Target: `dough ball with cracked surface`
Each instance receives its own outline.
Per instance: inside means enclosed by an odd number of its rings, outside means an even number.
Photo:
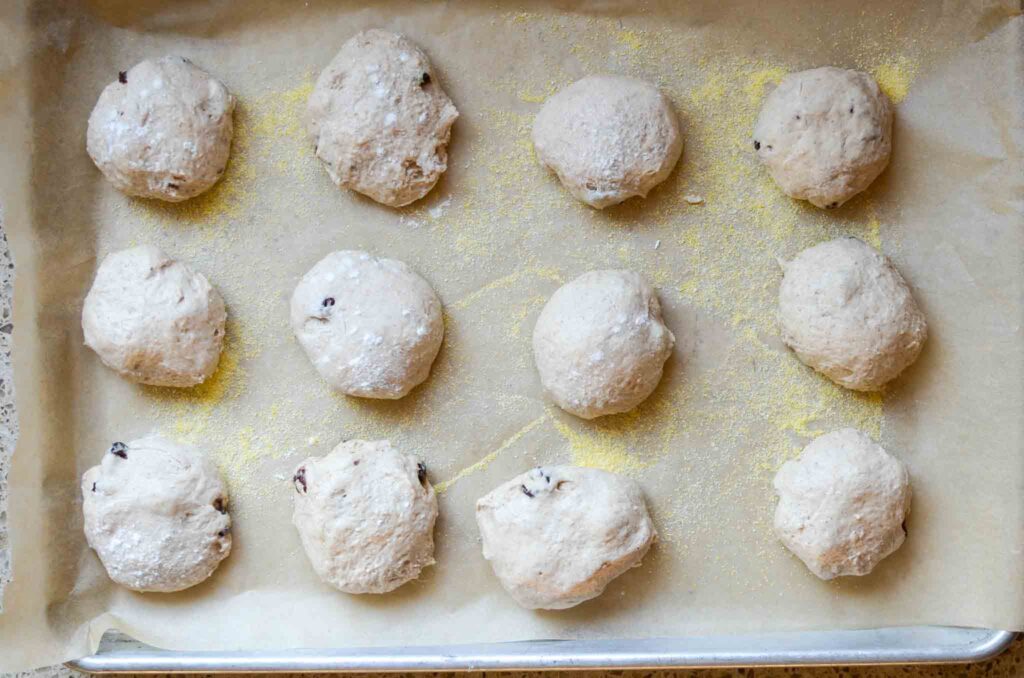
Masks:
[[[318,157],[337,186],[353,189],[385,205],[400,207],[425,197],[447,169],[447,147],[452,126],[459,115],[457,109],[442,88],[425,53],[405,36],[377,29],[359,32],[344,44],[339,52],[319,77],[308,103],[307,124]]]
[[[182,262],[172,259],[156,246],[140,246],[109,254],[101,264],[83,305],[82,324],[86,345],[95,351],[104,364],[132,381],[159,386],[188,387],[202,383],[215,372],[223,346],[226,312],[222,298],[203,275]]]
[[[232,116],[236,100],[222,83],[183,57],[166,56],[158,59],[141,61],[105,88],[89,118],[87,136],[87,151],[99,169],[117,189],[129,195],[178,202],[195,196],[207,190],[221,178],[227,166],[233,131]]]
[[[532,609],[565,609],[599,596],[613,579],[639,564],[658,536],[649,516],[640,487],[631,479],[597,469],[569,466],[546,466],[536,468],[507,482],[480,499],[476,506],[476,517],[482,539],[483,555],[490,563],[501,584],[519,605]]]
[[[327,456],[307,459],[297,469],[293,478],[296,493],[293,520],[313,568],[323,581],[347,593],[386,593],[418,577],[422,569],[434,563],[433,530],[438,511],[436,495],[427,478],[426,467],[414,456],[397,450],[387,441],[352,440],[340,443]]]
[[[759,159],[767,166],[774,180],[787,195],[829,209],[837,207],[867,188],[887,166],[891,154],[893,111],[891,103],[871,76],[862,72],[831,67],[823,67],[787,75],[766,99],[754,128],[754,146]]]
[[[88,544],[98,555],[110,578],[120,585],[135,591],[174,592],[194,586],[208,579],[231,550],[232,542],[227,492],[214,463],[192,446],[174,443],[157,435],[126,443],[115,442],[104,456],[100,464],[87,470],[82,479],[84,530]]]
[[[675,343],[674,335],[665,325],[656,293],[647,281],[637,273],[625,270],[600,270],[586,273],[557,290],[542,310],[533,333],[534,356],[543,386],[559,407],[584,419],[625,412],[635,408],[653,392],[662,377],[663,367]]]
[[[305,274],[295,290],[291,302],[291,323],[296,337],[319,374],[332,386],[348,395],[369,398],[400,399],[426,379],[443,340],[444,330],[441,302],[429,284],[402,261],[373,256],[363,251],[344,250],[330,253]]]
[[[783,341],[795,351],[800,360],[841,386],[860,391],[878,391],[916,360],[927,337],[927,323],[903,278],[886,256],[856,238],[842,237],[804,250],[792,261],[784,265],[784,275],[779,294],[779,315]]]
[[[839,576],[868,574],[883,559],[898,549],[905,539],[904,521],[909,512],[912,492],[908,473],[903,464],[858,429],[847,428],[818,437],[805,448],[797,459],[786,462],[775,477],[774,486],[779,499],[774,518],[775,532],[786,547],[801,559],[816,576],[826,580]]]
[[[670,102],[656,87],[642,80],[626,76],[599,75],[585,77],[562,90],[547,100],[537,115],[533,127],[533,143],[539,161],[556,174],[563,185],[579,200],[598,209],[613,205],[635,196],[645,197],[649,191],[667,178],[681,155],[683,143],[679,122]]]

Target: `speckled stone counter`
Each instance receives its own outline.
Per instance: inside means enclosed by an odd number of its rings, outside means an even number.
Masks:
[[[913,667],[902,666],[882,667],[858,667],[771,669],[753,669],[651,672],[647,671],[575,672],[571,675],[583,678],[594,678],[607,675],[619,678],[644,678],[648,676],[667,677],[677,675],[698,677],[739,676],[789,677],[804,676],[840,676],[845,678],[899,676],[977,676],[998,677],[1024,675],[1024,640],[1018,639],[1007,652],[990,662],[965,666],[957,665]],[[9,578],[9,562],[6,505],[6,479],[10,458],[17,436],[17,424],[14,414],[14,392],[11,377],[11,347],[12,325],[11,303],[14,268],[5,236],[0,223],[0,586]],[[77,675],[64,667],[49,667],[22,674],[9,674],[37,678],[61,677]],[[408,674],[418,676],[481,676],[485,674]],[[539,673],[508,673],[500,675],[512,678],[543,675]],[[377,674],[358,674],[368,676]]]

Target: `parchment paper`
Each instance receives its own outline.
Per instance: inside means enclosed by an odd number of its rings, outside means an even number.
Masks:
[[[628,637],[931,623],[1024,629],[1022,590],[1022,208],[1022,21],[1018,2],[605,2],[502,4],[479,2],[158,2],[6,3],[0,11],[0,188],[17,268],[14,354],[21,435],[9,479],[14,574],[0,621],[0,670],[52,663],[88,653],[111,626],[157,646],[187,649],[423,644],[546,638]],[[480,554],[472,507],[479,495],[533,464],[585,463],[629,474],[642,483],[663,539],[641,565],[612,584],[602,598],[558,614],[522,611],[503,593]],[[455,126],[448,173],[426,200],[397,212],[335,188],[313,157],[299,118],[314,77],[350,35],[372,25],[405,32],[426,49],[462,116]],[[116,440],[129,440],[153,431],[196,443],[216,459],[230,484],[235,550],[210,581],[181,594],[132,594],[111,584],[81,535],[79,477]],[[352,437],[385,437],[423,456],[442,494],[436,567],[395,593],[379,597],[342,595],[316,580],[291,525],[291,472],[300,461]],[[325,254],[339,248],[362,248],[407,261],[432,283],[446,304],[446,342],[429,381],[399,403],[363,401],[331,394],[290,336],[286,303],[299,276]],[[881,398],[846,393],[802,366],[780,343],[774,315],[779,259],[844,232],[858,235],[893,256],[927,313],[932,333],[921,359]],[[175,207],[126,198],[105,183],[84,152],[86,118],[102,88],[135,62],[167,53],[186,55],[223,80],[239,99],[232,161],[223,182],[207,195]],[[637,412],[589,423],[564,415],[545,401],[533,368],[529,340],[539,307],[561,282],[598,267],[635,267],[655,282],[678,344],[660,388]],[[906,545],[867,578],[820,583],[773,539],[770,527],[773,472],[814,436],[846,424],[865,428],[910,466],[915,492]],[[228,300],[229,344],[213,383],[186,393],[130,385],[111,373],[81,344],[80,307],[99,260],[111,250],[148,241],[203,270]],[[893,162],[866,194],[831,213],[783,197],[752,159],[750,129],[762,97],[785,72],[825,64],[869,69],[898,103]],[[586,73],[634,73],[664,87],[683,119],[688,142],[679,168],[651,197],[599,212],[578,204],[533,160],[528,128],[543,98]]]

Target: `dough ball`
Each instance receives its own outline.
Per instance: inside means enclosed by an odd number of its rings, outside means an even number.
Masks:
[[[170,592],[186,589],[205,581],[231,552],[232,540],[227,491],[214,464],[193,447],[174,443],[159,436],[152,436],[128,443],[114,442],[99,464],[89,469],[82,477],[84,531],[88,544],[96,552],[113,582],[135,591]]]
[[[533,350],[542,384],[560,408],[585,419],[629,411],[641,403],[653,392],[661,378],[664,364],[674,347],[675,337],[662,320],[660,304],[653,288],[638,273],[622,270],[601,270],[587,273],[558,289],[541,312],[533,332]]]
[[[754,145],[757,155],[785,194],[830,209],[839,206],[868,187],[889,163],[889,155],[892,151],[892,104],[868,73],[826,67],[790,74],[768,95],[754,128]]]
[[[565,609],[598,596],[611,581],[639,563],[657,537],[639,486],[631,479],[596,469],[570,466],[537,467],[498,487],[476,502],[476,516],[482,539],[483,555],[491,564],[502,585],[519,605],[532,609]]]
[[[315,152],[336,185],[357,191],[381,203],[394,207],[404,206],[423,197],[430,191],[447,168],[447,146],[458,111],[442,88],[425,53],[403,35],[374,29],[360,32],[345,43],[339,52],[319,77],[308,103],[308,129],[315,146]]]
[[[427,478],[426,467],[417,458],[393,448],[389,442],[352,440],[340,443],[328,456],[307,459],[296,470],[293,479],[296,492],[293,520],[313,568],[323,581],[347,593],[386,593],[418,577],[423,568],[434,564],[433,530],[438,511],[436,495]]]
[[[161,386],[187,387],[202,383],[215,372],[223,344],[226,316],[224,301],[205,277],[184,263],[171,259],[156,246],[141,246],[109,254],[98,268],[94,282],[84,301],[82,320],[85,344],[96,352],[104,364],[132,381]]]
[[[774,486],[779,498],[774,520],[775,532],[784,545],[802,560],[815,575],[826,580],[839,576],[868,574],[883,559],[899,548],[906,536],[903,525],[910,508],[911,490],[908,474],[903,464],[859,430],[847,428],[818,437],[803,450],[799,458],[786,462],[775,477]]]
[[[562,90],[547,100],[536,117],[533,128],[533,142],[537,156],[542,165],[555,172],[564,186],[578,199],[595,208],[603,208],[636,196],[646,196],[649,191],[668,177],[681,154],[683,144],[678,119],[668,99],[653,85],[635,78],[620,76],[601,75],[585,77]]]
[[[441,302],[427,282],[401,261],[375,257],[363,251],[337,251],[328,255],[307,272],[294,291],[291,302],[291,322],[296,337],[320,375],[332,386],[348,395],[371,398],[399,399],[425,380],[442,343],[444,332]]]
[[[903,278],[886,257],[856,238],[843,237],[806,249],[786,265],[779,295],[779,316],[784,342],[794,350],[801,361],[844,387],[860,391],[877,391],[916,360],[927,337],[927,323]]]
[[[129,195],[178,202],[196,196],[213,186],[224,173],[228,160],[233,130],[232,121],[235,99],[221,82],[182,57],[167,56],[159,59],[142,61],[105,88],[89,118],[87,136],[87,151],[99,169],[117,189]]]

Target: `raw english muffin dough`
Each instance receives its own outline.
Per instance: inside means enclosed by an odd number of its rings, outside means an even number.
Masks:
[[[600,75],[586,77],[565,88],[547,100],[536,117],[533,127],[533,143],[539,161],[557,174],[562,184],[578,199],[595,208],[603,208],[636,196],[646,196],[649,191],[668,177],[681,154],[683,145],[678,119],[668,99],[654,86],[642,80],[623,76]]]
[[[307,459],[297,469],[293,478],[296,493],[293,520],[313,568],[323,581],[347,593],[386,593],[418,577],[423,568],[433,564],[433,530],[438,511],[436,495],[428,480],[425,465],[411,455],[397,450],[387,441],[352,440],[340,443],[328,456]]]
[[[774,180],[788,196],[806,200],[819,207],[834,209],[865,189],[887,166],[891,154],[893,111],[891,103],[871,76],[863,72],[824,67],[788,75],[766,99],[754,129],[754,147],[761,162],[766,164]]]
[[[664,365],[675,343],[675,337],[663,322],[660,304],[653,288],[637,273],[624,270],[600,270],[587,273],[558,289],[541,312],[533,333],[534,356],[543,386],[560,408],[585,419],[629,411],[638,405],[652,393],[661,379]]]
[[[439,83],[424,52],[403,35],[373,29],[360,32],[345,43],[339,52],[319,77],[308,103],[307,123],[318,156],[336,185],[357,191],[381,203],[394,207],[404,206],[425,196],[447,169],[447,146],[458,111]]]
[[[909,512],[912,493],[908,473],[903,464],[859,430],[847,428],[818,437],[803,450],[799,458],[786,462],[775,477],[774,486],[779,498],[774,520],[775,532],[786,547],[801,559],[816,576],[826,580],[845,575],[867,575],[883,559],[898,549],[906,537],[903,524]]]
[[[226,169],[233,131],[232,118],[235,100],[222,83],[183,57],[167,56],[159,59],[142,61],[105,88],[89,118],[87,136],[87,151],[99,169],[118,190],[130,195],[176,202],[185,200],[206,191],[218,181]]]
[[[225,302],[205,277],[184,263],[172,259],[155,246],[141,246],[108,254],[99,267],[94,282],[84,301],[82,320],[85,344],[95,351],[104,364],[132,381],[159,386],[189,387],[202,383],[215,372],[222,349],[226,319]]]
[[[639,564],[657,536],[638,485],[631,479],[597,469],[569,466],[549,466],[536,468],[509,481],[477,501],[476,517],[482,539],[483,555],[491,564],[502,585],[519,605],[532,609],[565,609],[598,596],[613,579]]]
[[[842,386],[859,391],[877,391],[916,360],[927,337],[927,324],[904,279],[886,257],[856,238],[842,237],[804,250],[792,261],[784,265],[784,277],[779,294],[779,315],[783,341],[795,351],[800,360]]]
[[[444,328],[440,301],[428,283],[401,261],[375,257],[363,251],[337,251],[328,255],[306,273],[294,291],[291,302],[291,322],[296,337],[320,375],[333,387],[349,395],[370,398],[399,399],[426,379],[443,340]]]
[[[134,591],[171,592],[192,587],[207,579],[230,552],[232,543],[227,491],[214,464],[193,447],[174,443],[157,435],[127,443],[115,442],[104,456],[100,465],[90,468],[82,477],[84,529],[87,542],[96,552],[113,581]]]

